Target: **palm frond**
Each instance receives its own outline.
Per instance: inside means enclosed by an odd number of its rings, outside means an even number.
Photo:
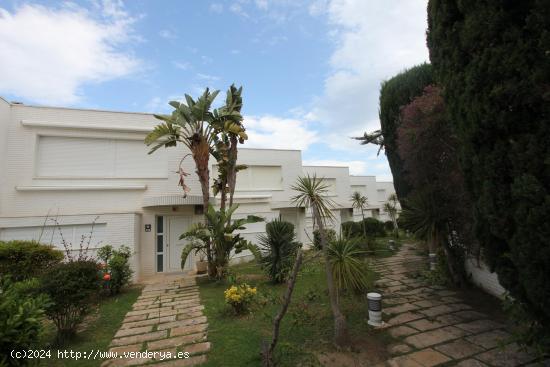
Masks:
[[[328,220],[333,221],[335,217],[331,209],[335,207],[334,201],[327,196],[329,192],[329,185],[324,182],[322,178],[318,179],[316,175],[310,176],[308,173],[306,176],[298,177],[297,181],[291,188],[299,193],[290,199],[294,204],[300,207],[312,208],[313,210],[317,210],[323,220],[329,219]]]

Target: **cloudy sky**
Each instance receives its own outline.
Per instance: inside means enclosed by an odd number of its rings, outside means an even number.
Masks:
[[[305,164],[348,165],[352,174],[376,175],[381,180],[392,180],[384,154],[376,155],[377,148],[362,146],[349,138],[378,128],[378,96],[380,83],[403,69],[428,60],[428,53],[425,44],[426,0],[163,0],[102,1],[96,0],[72,2],[46,1],[0,0],[0,95],[9,100],[33,104],[146,112],[169,112],[168,101],[181,98],[184,93],[197,95],[207,86],[224,91],[231,83],[244,86],[245,123],[251,138],[245,146],[302,149]]]

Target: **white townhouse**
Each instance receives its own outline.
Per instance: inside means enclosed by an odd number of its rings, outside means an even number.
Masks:
[[[94,225],[89,247],[92,252],[105,243],[115,247],[126,245],[133,249],[133,266],[138,280],[157,274],[181,271],[180,254],[184,243],[178,237],[193,224],[203,220],[201,191],[191,156],[182,162],[182,168],[190,174],[185,181],[191,190],[186,198],[178,185],[180,160],[187,152],[185,147],[160,149],[150,156],[143,142],[145,136],[158,122],[151,114],[34,106],[8,102],[0,97],[0,240],[25,239],[50,243],[63,250],[63,239],[76,251],[84,235],[87,241]],[[382,217],[381,205],[393,191],[393,183],[380,183],[372,176],[350,177],[348,167],[326,167],[302,166],[301,150],[248,149],[239,147],[239,163],[249,166],[238,174],[235,200],[240,206],[235,216],[260,215],[268,221],[279,217],[294,224],[298,238],[306,244],[310,242],[312,227],[311,215],[302,208],[297,208],[290,202],[294,193],[290,188],[302,174],[315,173],[327,182],[331,199],[336,203],[334,228],[338,230],[341,222],[360,218],[352,210],[350,198],[352,192],[358,190],[367,195],[370,203],[367,214]],[[253,242],[265,229],[265,222],[250,225],[242,233]],[[196,260],[190,257],[183,270],[194,270]],[[216,166],[212,158],[211,177],[216,176]],[[210,200],[216,206],[216,197]]]

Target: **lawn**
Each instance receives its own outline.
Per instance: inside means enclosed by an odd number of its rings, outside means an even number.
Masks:
[[[228,278],[239,283],[244,282],[258,288],[259,298],[258,303],[247,316],[234,316],[224,302],[223,291],[230,286],[230,282],[216,282],[203,279],[199,282],[201,297],[209,323],[209,332],[208,337],[213,346],[206,366],[259,366],[261,361],[259,353],[262,340],[271,337],[273,317],[279,309],[285,285],[274,285],[268,281],[263,272],[255,262],[230,267],[232,275]],[[310,250],[298,278],[290,307],[282,325],[276,356],[280,366],[294,366],[300,362],[304,365],[316,365],[316,354],[320,352],[335,352],[331,342],[333,321],[328,300],[324,267],[320,260],[309,260],[313,254]],[[348,294],[341,295],[342,309],[347,318],[353,340],[359,348],[365,345],[373,334],[380,335],[376,339],[384,338],[384,334],[373,330],[367,324],[368,312],[365,295]],[[377,274],[369,270],[369,289],[372,289]]]
[[[57,359],[58,350],[65,350],[77,352],[88,352],[98,350],[102,352],[108,352],[108,347],[114,335],[120,326],[125,315],[131,309],[133,304],[141,292],[141,287],[132,287],[124,290],[119,295],[103,299],[98,306],[85,321],[85,329],[79,333],[63,347],[45,347],[51,349],[52,359],[44,360],[42,364],[49,366],[100,366],[103,360],[83,359],[79,360],[71,359]],[[55,328],[53,324],[49,324],[44,337],[46,345],[51,343],[55,335]]]

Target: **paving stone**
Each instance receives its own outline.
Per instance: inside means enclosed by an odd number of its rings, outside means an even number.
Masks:
[[[125,337],[113,339],[111,343],[112,346],[119,346],[123,345],[136,344],[141,342],[159,339],[164,338],[168,335],[166,330],[159,331],[143,334]]]
[[[129,322],[145,320],[147,318],[147,314],[141,314],[143,315],[127,316],[125,317],[123,321],[124,322]]]
[[[442,304],[442,303],[436,300],[423,300],[419,301],[413,302],[415,303],[413,304],[421,308],[427,308],[437,306]]]
[[[407,326],[398,326],[390,329],[387,331],[394,337],[398,337],[407,336],[418,332],[418,331],[414,329]]]
[[[208,328],[208,324],[204,323],[203,324],[193,325],[189,326],[177,327],[170,329],[170,337],[190,334],[202,332],[207,330]]]
[[[427,348],[407,355],[407,356],[420,364],[425,367],[430,367],[439,365],[447,362],[451,360],[451,359],[444,355],[430,348]]]
[[[405,324],[408,326],[410,326],[420,331],[426,331],[435,329],[443,327],[448,325],[447,323],[433,320],[425,319],[420,319],[422,320],[418,320]]]
[[[394,305],[411,302],[409,298],[401,297],[395,297],[393,298],[383,298],[383,303],[387,305]]]
[[[484,363],[474,359],[469,359],[462,361],[455,366],[457,367],[486,367],[488,366]]]
[[[142,365],[148,362],[154,361],[153,360],[153,358],[116,358],[118,359],[114,359],[106,361],[101,364],[101,367],[118,367],[133,366]]]
[[[416,320],[424,317],[424,315],[416,313],[410,312],[406,312],[392,318],[387,321],[388,324],[392,325],[396,325],[406,323],[410,321]]]
[[[466,337],[466,341],[467,340],[474,344],[481,346],[486,349],[490,349],[498,346],[501,344],[505,344],[509,342],[511,338],[510,334],[504,331],[500,330],[493,330],[487,332],[472,336]]]
[[[109,352],[123,353],[126,352],[137,352],[141,350],[142,344],[143,343],[139,343],[139,344],[128,345],[116,347],[113,347],[109,349]]]
[[[169,316],[165,317],[150,319],[140,321],[130,322],[125,323],[120,327],[123,328],[130,328],[159,324],[157,323],[162,323],[171,322],[176,320],[176,315],[172,315],[174,316]]]
[[[165,323],[159,324],[157,328],[159,330],[163,330],[170,329],[176,327],[181,327],[193,325],[206,323],[207,322],[207,318],[205,316],[201,316],[193,319],[188,319],[176,321]]]
[[[425,315],[430,317],[434,317],[440,315],[450,313],[454,311],[456,311],[449,305],[440,305],[438,306],[437,306],[422,310],[418,311],[419,312]]]
[[[118,338],[132,335],[143,334],[149,332],[151,332],[153,328],[153,325],[149,325],[151,326],[146,326],[134,328],[122,328],[118,330],[114,337],[114,338]]]
[[[445,297],[441,297],[440,300],[441,302],[446,303],[454,303],[461,302],[461,299],[451,296],[447,296]]]
[[[194,343],[206,340],[206,333],[196,333],[198,334],[193,334],[181,336],[165,339],[149,342],[147,344],[147,349],[150,350],[162,349],[172,347],[177,347],[182,345]]]
[[[460,317],[457,316],[456,313],[451,313],[453,314],[449,314],[438,316],[434,319],[437,321],[448,325],[458,324],[456,323],[462,323],[464,320]]]
[[[514,343],[509,345],[502,349],[500,348],[496,348],[481,354],[477,355],[476,358],[490,365],[502,367],[513,367],[521,365],[534,360],[535,358],[534,356],[527,353],[519,348],[520,347]]]
[[[417,348],[423,348],[431,346],[461,337],[466,333],[462,330],[451,326],[446,327],[406,337],[405,342],[412,345]]]
[[[188,353],[191,355],[199,354],[201,353],[205,353],[210,350],[211,346],[211,343],[207,342],[202,342],[204,343],[198,343],[192,344],[188,346],[183,347],[183,351]]]
[[[383,309],[383,312],[387,314],[398,314],[413,310],[420,308],[419,307],[411,303],[407,303],[400,305]]]
[[[461,359],[484,351],[484,349],[463,339],[459,339],[450,343],[441,345],[435,347],[436,350],[445,354],[455,359]]]
[[[467,323],[457,324],[455,326],[464,330],[468,331],[472,333],[477,333],[489,330],[497,329],[503,327],[503,325],[490,320],[478,320],[472,321]]]
[[[407,355],[403,355],[405,356],[396,357],[386,361],[386,365],[390,367],[423,367],[421,364],[411,358]]]
[[[462,319],[464,321],[469,321],[481,319],[486,319],[487,315],[484,314],[476,311],[470,310],[464,310],[457,312],[453,313],[453,315],[457,317]]]
[[[200,365],[201,364],[206,363],[207,359],[206,355],[201,355],[195,356],[185,359],[176,359],[168,361],[155,364],[152,366],[163,367],[184,367]]]
[[[411,351],[412,349],[411,347],[405,344],[392,344],[394,345],[390,345],[388,348],[389,353],[393,355],[397,355],[407,353]]]

